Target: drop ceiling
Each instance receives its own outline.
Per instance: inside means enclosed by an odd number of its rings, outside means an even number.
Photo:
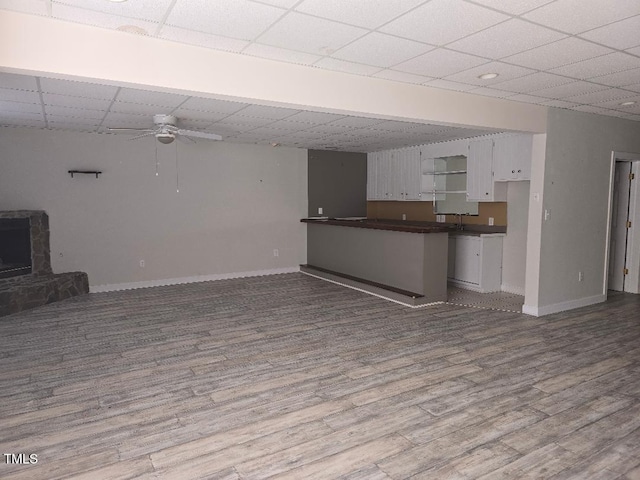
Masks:
[[[125,32],[313,67],[540,105],[640,120],[640,3],[636,0],[193,0],[130,0],[116,3],[105,0],[0,0],[0,8]],[[90,84],[4,74],[0,78],[0,120],[2,124],[103,132],[109,126],[149,127],[152,113],[172,113],[184,119],[183,126],[218,133],[229,141],[368,151],[414,144],[420,135],[428,142],[481,134],[489,131],[460,131],[447,127],[276,108]],[[499,73],[496,78],[483,80],[478,77],[486,73]]]

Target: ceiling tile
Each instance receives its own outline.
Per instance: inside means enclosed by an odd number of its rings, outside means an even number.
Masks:
[[[11,101],[0,100],[0,112],[4,113],[19,112],[27,113],[42,114],[42,107],[40,104],[19,102]]]
[[[376,32],[372,32],[335,52],[332,57],[354,62],[381,67],[389,67],[434,49],[434,47],[421,43]]]
[[[349,62],[333,58],[326,57],[315,63],[314,66],[326,69],[359,75],[369,76],[379,71],[380,67],[371,66],[358,63]]]
[[[543,102],[542,101],[541,105],[552,107],[563,108],[572,108],[578,106],[578,104],[571,102],[570,102],[563,100],[547,100]]]
[[[479,32],[447,45],[448,48],[493,59],[497,59],[518,53],[562,39],[565,35],[546,28],[517,19],[512,19]]]
[[[182,104],[188,97],[184,95],[169,93],[151,91],[138,89],[126,88],[122,88],[119,92],[116,100],[122,102],[138,103],[140,104],[153,105],[161,107],[174,108]]]
[[[568,83],[570,83],[574,80],[568,78],[543,72],[537,72],[537,73],[495,84],[493,88],[520,93],[525,93]]]
[[[612,100],[604,102],[600,102],[598,105],[599,107],[614,109],[619,111],[633,113],[640,108],[640,95],[634,95],[636,96],[629,97],[622,99]],[[634,101],[638,103],[630,106],[623,106],[619,104],[627,101]]]
[[[488,62],[485,59],[457,52],[441,49],[436,49],[425,54],[395,66],[394,69],[410,73],[438,78],[447,76]]]
[[[248,104],[239,102],[228,101],[199,97],[191,97],[183,103],[179,108],[208,112],[225,113],[232,114],[248,106]]]
[[[134,30],[138,34],[149,35],[153,34],[158,24],[152,22],[134,18],[129,18],[111,14],[59,4],[53,4],[52,9],[52,17],[58,19],[107,28],[126,31],[132,27],[142,30]]]
[[[369,118],[357,117],[346,117],[333,121],[327,125],[335,125],[344,127],[359,128],[369,127],[383,122],[383,120]]]
[[[6,116],[0,113],[0,126],[13,126],[11,127],[21,126],[28,127],[45,128],[46,124],[41,114],[41,118],[32,118],[21,116],[17,117],[11,116]]]
[[[397,17],[425,1],[426,0],[352,0],[348,1],[340,0],[304,0],[295,10],[312,15],[367,28],[375,28]]]
[[[313,134],[330,135],[340,133],[344,133],[354,129],[338,125],[333,124],[329,124],[319,125],[311,127],[304,131]]]
[[[612,53],[612,50],[574,37],[570,37],[565,39],[505,58],[504,61],[530,68],[541,70],[545,70],[557,67],[602,55]]]
[[[506,98],[514,95],[515,93],[502,90],[499,90],[486,87],[478,87],[468,92],[475,95],[479,95],[500,98]]]
[[[269,5],[274,6],[285,9],[289,9],[299,2],[299,0],[250,0],[250,1]]]
[[[249,116],[262,118],[276,120],[288,117],[297,112],[299,110],[277,107],[254,105],[249,105],[237,113],[243,116]]]
[[[259,127],[254,129],[250,131],[251,134],[260,136],[263,138],[269,138],[277,136],[284,136],[293,132],[272,127],[273,126],[265,126]]]
[[[640,79],[640,68],[633,69],[601,76],[589,78],[589,81],[615,87],[622,87],[627,85],[631,85],[638,82]]]
[[[638,56],[640,57],[640,46],[638,47],[636,47],[629,49],[626,50],[627,53]]]
[[[539,97],[531,95],[525,94],[516,94],[508,98],[509,101],[515,101],[523,103],[537,104],[541,105],[549,101],[547,98]],[[570,104],[573,106],[574,104]]]
[[[98,124],[102,120],[106,112],[98,110],[92,110],[59,106],[53,105],[45,106],[45,113],[48,115],[57,115],[69,117],[73,117],[89,119],[93,119],[98,121]]]
[[[196,110],[192,110],[181,107],[170,113],[180,119],[195,121],[207,122],[210,123],[221,120],[229,115],[228,113],[209,112],[205,112]]]
[[[447,80],[481,86],[486,86],[506,81],[534,73],[536,71],[500,62],[491,62],[445,77],[446,81]],[[486,73],[499,73],[499,76],[493,79],[484,80],[477,77]]]
[[[38,91],[38,87],[37,85],[36,78],[31,76],[13,74],[9,73],[0,72],[0,88],[11,89],[27,90],[32,91]]]
[[[172,0],[141,0],[122,2],[112,2],[101,0],[52,0],[52,11],[61,6],[65,5],[84,9],[97,11],[109,14],[132,18],[145,19],[154,22],[159,22],[167,12]]]
[[[63,124],[68,127],[75,126],[91,126],[95,128],[100,124],[100,121],[92,118],[73,117],[61,115],[51,115],[47,114],[47,121],[50,126],[53,124]]]
[[[293,122],[286,119],[282,119],[284,120],[279,120],[274,122],[270,124],[271,127],[280,129],[281,130],[289,132],[297,132],[309,128],[310,125],[307,123],[297,122]]]
[[[83,108],[95,110],[101,110],[105,112],[109,107],[111,103],[111,100],[105,99],[95,99],[80,97],[47,93],[43,93],[42,96],[45,105],[53,105],[77,108]]]
[[[118,87],[75,81],[61,80],[41,77],[40,82],[41,88],[43,92],[65,95],[82,97],[100,99],[113,99],[118,91]]]
[[[522,17],[568,33],[575,34],[599,27],[640,13],[640,2],[633,0],[617,0],[604,3],[600,0],[558,0],[526,14]]]
[[[592,105],[579,105],[573,108],[571,110],[589,113],[600,114],[608,115],[611,111],[608,109]]]
[[[294,12],[291,12],[274,25],[258,39],[259,43],[285,48],[289,48],[320,55],[328,55],[366,33],[366,30],[351,26]]]
[[[112,105],[110,109],[111,112],[124,113],[140,115],[147,115],[151,118],[154,114],[166,114],[171,113],[170,110],[174,110],[170,107],[165,107],[154,105],[115,101]]]
[[[264,126],[274,122],[274,120],[270,118],[259,117],[242,115],[243,114],[234,114],[218,121],[219,124],[232,124],[241,125],[254,128]]]
[[[42,112],[37,113],[31,112],[6,112],[0,111],[0,122],[3,123],[7,120],[13,119],[20,120],[25,120],[44,121],[44,116]]]
[[[40,104],[40,97],[37,92],[29,91],[17,90],[4,88],[0,88],[0,100],[18,102],[31,103],[36,104]]]
[[[255,127],[240,125],[222,124],[217,122],[207,127],[207,131],[215,133],[222,135],[236,135],[241,133],[246,132],[254,128]]]
[[[622,71],[640,68],[640,58],[620,52],[615,52],[610,54],[601,56],[594,58],[585,60],[551,70],[552,73],[569,76],[574,78],[585,79]]]
[[[419,75],[416,75],[404,72],[401,72],[389,69],[385,69],[372,75],[374,77],[379,78],[406,83],[421,84],[428,81],[433,80],[433,78]]]
[[[291,63],[306,65],[309,65],[322,58],[321,56],[277,47],[255,43],[250,43],[241,53],[264,58]]]
[[[591,104],[629,97],[636,95],[634,92],[613,88],[574,96],[566,97],[566,100],[570,102],[574,102],[578,104]]]
[[[223,36],[200,32],[172,26],[164,26],[161,31],[159,37],[165,39],[182,43],[220,50],[235,52],[240,52],[243,48],[247,46],[249,42],[245,40],[240,40]]]
[[[46,15],[48,14],[45,1],[43,0],[0,0],[0,9],[12,10],[17,11],[24,13],[39,15]]]
[[[198,130],[202,130],[209,126],[212,122],[210,121],[194,120],[186,118],[182,118],[178,117],[178,126],[182,128]]]
[[[178,0],[165,23],[171,25],[212,34],[247,40],[254,39],[263,32],[284,14],[284,10],[271,6],[244,0]]]
[[[444,89],[464,92],[473,89],[475,85],[465,84],[461,83],[443,79],[437,79],[424,83],[425,86]]]
[[[506,15],[460,0],[432,0],[382,27],[379,31],[439,46],[446,44],[501,22],[508,19]]]
[[[474,0],[474,2],[508,13],[508,14],[519,15],[551,2],[555,0],[511,0],[507,1],[503,0]]]
[[[628,90],[636,92],[640,92],[640,83],[636,83],[638,84],[630,85],[625,85],[623,89]]]
[[[153,128],[153,120],[147,115],[138,115],[119,113],[109,112],[102,123],[102,126],[114,128]]]
[[[640,14],[618,22],[595,29],[584,33],[579,36],[595,42],[603,44],[612,48],[623,50],[640,45]]]
[[[594,84],[582,81],[578,81],[549,88],[538,90],[532,93],[536,96],[559,99],[565,99],[568,97],[602,90],[604,87]]]
[[[335,114],[319,112],[302,111],[292,116],[288,117],[287,120],[292,121],[313,124],[318,125],[341,119],[345,116]]]

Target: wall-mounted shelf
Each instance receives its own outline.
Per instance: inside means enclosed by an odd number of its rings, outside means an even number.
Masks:
[[[71,176],[73,178],[75,173],[76,174],[80,174],[93,175],[98,179],[99,175],[103,173],[102,171],[88,170],[69,170],[68,172]]]

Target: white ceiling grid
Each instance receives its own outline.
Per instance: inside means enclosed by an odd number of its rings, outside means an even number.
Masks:
[[[217,49],[321,68],[492,97],[640,120],[640,104],[623,105],[640,95],[640,0],[199,0],[131,0],[117,3],[104,0],[0,0],[0,8],[80,23]],[[278,128],[240,117],[265,118],[244,104],[94,85],[4,74],[0,78],[0,119],[2,124],[52,127],[58,126],[102,129],[117,124],[149,126],[149,114],[174,112],[190,124],[210,129],[217,123],[240,137],[269,141],[267,130],[252,131],[247,128]],[[309,142],[336,147],[372,144],[378,137],[357,138],[352,126],[339,133],[334,119],[314,124],[331,126],[296,137],[298,146]],[[303,112],[285,109],[291,124],[307,124],[292,117]],[[493,80],[479,80],[478,75],[494,72],[500,75]],[[407,140],[379,138],[385,146]]]

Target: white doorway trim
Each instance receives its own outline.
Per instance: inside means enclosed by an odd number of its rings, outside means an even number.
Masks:
[[[607,296],[611,240],[611,229],[614,191],[615,169],[616,161],[627,161],[632,162],[632,173],[635,173],[637,181],[632,186],[629,211],[629,216],[632,220],[632,226],[629,233],[628,252],[628,265],[630,266],[629,281],[625,283],[625,291],[633,293],[640,293],[640,261],[638,244],[640,240],[637,233],[638,231],[637,227],[640,220],[640,209],[638,206],[640,199],[640,194],[638,191],[639,171],[640,153],[618,152],[612,150],[610,165],[609,192],[607,222],[606,228],[607,236],[605,251],[605,268],[603,274],[603,295]]]

